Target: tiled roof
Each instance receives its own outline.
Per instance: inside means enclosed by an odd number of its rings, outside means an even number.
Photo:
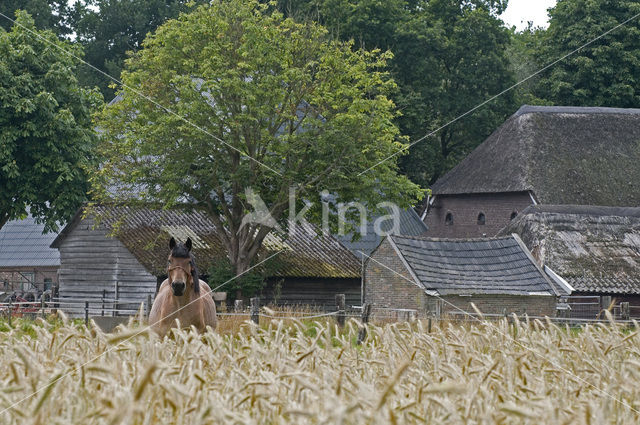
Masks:
[[[197,265],[203,274],[214,264],[226,257],[226,250],[216,235],[216,226],[206,214],[196,211],[182,211],[145,208],[98,206],[92,210],[99,224],[115,235],[150,273],[159,276],[165,274],[168,241],[172,236],[183,241],[190,236],[193,242]],[[286,240],[271,233],[265,240],[258,259],[264,259],[278,251],[284,250],[272,260],[269,270],[274,276],[295,277],[360,278],[360,262],[351,252],[331,236],[319,236],[314,227],[308,224],[297,226],[296,232]],[[71,229],[65,229],[53,246],[59,246],[63,237]]]
[[[7,222],[0,230],[0,267],[6,268],[15,267],[29,267],[60,266],[59,250],[50,248],[50,245],[57,235],[54,233],[43,234],[44,225],[36,223],[33,217],[29,216],[22,220],[15,220]]]
[[[364,253],[365,257],[370,255],[376,247],[380,244],[382,237],[376,234],[374,227],[376,220],[380,217],[374,216],[367,221],[367,230],[366,235],[361,235],[359,239],[354,241],[352,233],[342,236],[336,236],[342,244],[352,251],[359,259]],[[399,221],[399,235],[414,236],[418,236],[422,235],[427,231],[427,227],[414,210],[410,208],[406,210],[400,210]],[[393,224],[392,220],[382,220],[380,228],[385,232],[389,232]]]
[[[504,234],[517,233],[538,260],[551,268],[573,286],[576,291],[616,294],[640,294],[640,208],[626,207],[601,207],[574,205],[544,205],[528,207],[500,233]]]
[[[528,252],[525,246],[514,236],[498,238],[470,239],[443,239],[391,236],[390,238],[402,255],[424,289],[437,291],[438,295],[455,294],[499,294],[528,295],[534,293],[557,294],[556,289]]]

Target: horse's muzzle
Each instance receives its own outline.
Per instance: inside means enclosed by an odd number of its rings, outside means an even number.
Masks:
[[[182,296],[184,293],[186,288],[186,284],[183,282],[177,282],[173,281],[171,285],[172,290],[174,295],[177,296]]]

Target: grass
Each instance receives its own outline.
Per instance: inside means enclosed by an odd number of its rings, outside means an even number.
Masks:
[[[222,319],[219,332],[200,335],[186,331],[174,331],[171,337],[163,340],[146,331],[134,336],[142,328],[124,327],[112,335],[66,320],[21,322],[14,319],[13,327],[0,332],[0,411],[40,389],[41,391],[0,415],[0,423],[191,424],[229,423],[234,424],[387,424],[391,423],[554,424],[634,424],[640,422],[640,337],[637,332],[614,323],[584,326],[579,333],[537,321],[510,324],[505,321],[478,324],[441,322],[428,333],[426,322],[399,323],[368,327],[369,336],[363,345],[354,344],[359,325],[351,319],[343,330],[337,330],[334,320],[265,320],[259,327],[233,319],[233,324]]]

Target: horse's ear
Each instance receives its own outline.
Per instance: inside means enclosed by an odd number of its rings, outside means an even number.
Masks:
[[[169,242],[169,246],[170,250],[174,250],[172,249],[176,246],[176,242],[174,238],[172,236]]]
[[[189,236],[186,241],[185,245],[188,251],[191,251],[192,247],[192,241]]]

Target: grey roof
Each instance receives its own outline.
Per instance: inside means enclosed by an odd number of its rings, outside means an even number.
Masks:
[[[167,243],[172,236],[183,241],[189,236],[194,242],[194,249],[198,266],[204,273],[213,265],[226,257],[226,249],[218,237],[215,223],[204,213],[199,211],[179,210],[164,210],[159,208],[97,205],[90,210],[91,214],[101,226],[116,237],[150,273],[161,277],[166,271]],[[296,228],[296,232],[287,237],[272,233],[266,237],[259,253],[259,259],[264,259],[281,250],[280,254],[268,263],[269,271],[273,276],[288,277],[359,278],[361,266],[358,259],[345,247],[330,235],[324,235],[310,224],[304,223]],[[59,247],[80,221],[83,215],[81,209],[72,220],[52,243],[52,247]]]
[[[57,235],[56,233],[43,234],[44,224],[38,224],[33,217],[29,216],[22,220],[15,220],[7,222],[0,230],[0,267],[4,268],[19,267],[29,267],[60,266],[60,259],[58,250],[50,248],[50,245]]]
[[[524,105],[460,163],[436,182],[432,187],[434,195],[523,191],[532,191],[541,204],[578,204],[628,206],[640,205],[640,109],[531,106]]]
[[[358,240],[353,241],[353,232],[342,236],[336,235],[335,237],[346,247],[359,258],[362,258],[363,253],[368,257],[382,240],[382,236],[376,234],[374,227],[378,216],[372,216],[367,222],[367,230],[365,235],[361,235]],[[399,223],[399,230],[398,234],[410,236],[419,236],[424,234],[427,230],[427,226],[413,209],[410,208],[406,210],[400,210]],[[391,220],[385,220],[381,222],[381,229],[386,233],[390,232],[393,224]]]
[[[535,262],[526,248],[517,237],[511,235],[506,237],[475,239],[443,239],[394,236],[389,236],[424,289],[437,291],[439,295],[456,294],[508,294],[517,295],[544,294],[555,295],[559,293],[549,279]]]
[[[517,233],[535,257],[565,279],[576,291],[615,294],[640,294],[640,208],[630,208],[570,205],[546,205],[528,207],[499,234]]]

